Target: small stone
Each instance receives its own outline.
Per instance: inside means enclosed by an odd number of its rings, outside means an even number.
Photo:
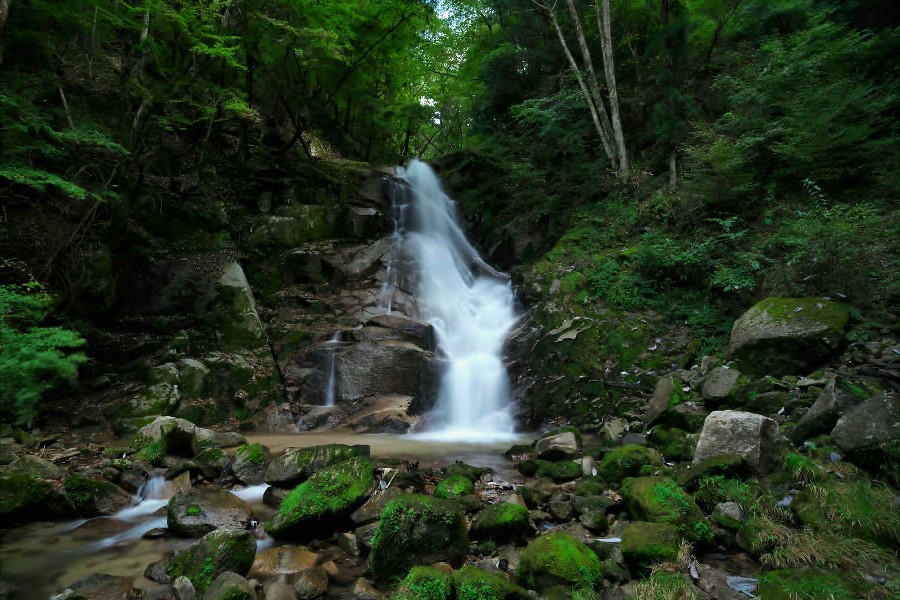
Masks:
[[[293,588],[299,600],[312,600],[323,597],[326,593],[328,587],[329,577],[326,571],[320,567],[315,567],[300,573],[297,580],[294,584]]]
[[[186,576],[179,576],[173,580],[172,585],[176,600],[196,600],[196,592],[192,583]]]
[[[382,600],[385,596],[375,588],[370,581],[364,578],[358,578],[355,583],[352,592],[354,600]]]
[[[574,517],[574,500],[572,495],[560,490],[552,495],[549,502],[550,513],[559,520],[563,521],[567,521]]]
[[[145,539],[156,539],[161,538],[166,536],[168,532],[168,528],[154,528],[145,532],[142,536]]]
[[[712,515],[712,520],[716,523],[727,529],[736,530],[742,525],[746,515],[740,505],[735,502],[725,502],[715,505]]]

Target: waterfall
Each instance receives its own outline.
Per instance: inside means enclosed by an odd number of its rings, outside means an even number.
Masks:
[[[408,186],[407,194],[394,194],[394,202],[408,196],[409,214],[405,214],[407,205],[397,213],[404,217],[397,229],[403,232],[405,251],[414,260],[418,317],[431,323],[435,330],[439,350],[447,361],[441,380],[432,435],[454,439],[465,439],[508,436],[513,432],[508,375],[502,360],[503,344],[516,319],[513,295],[509,277],[495,270],[483,260],[467,239],[457,218],[455,204],[443,191],[436,175],[427,164],[414,159],[406,169],[398,169],[398,175]]]
[[[324,392],[324,406],[330,407],[335,405],[336,389],[336,361],[337,345],[341,339],[341,331],[336,331],[326,343],[328,344],[327,373]]]

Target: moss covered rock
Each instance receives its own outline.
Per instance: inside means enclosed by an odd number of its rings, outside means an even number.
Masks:
[[[635,521],[628,524],[623,530],[621,548],[623,556],[631,569],[637,573],[646,573],[652,565],[675,560],[679,552],[680,537],[675,526],[667,523],[660,523]]]
[[[527,477],[547,477],[558,483],[569,481],[579,478],[582,474],[580,465],[577,461],[567,460],[556,462],[552,462],[544,460],[533,460],[529,459],[521,462],[516,466],[520,473]]]
[[[467,495],[472,495],[474,492],[474,485],[470,479],[461,475],[451,475],[440,482],[437,487],[434,494],[437,498],[452,499]]]
[[[446,476],[460,475],[474,482],[486,473],[490,472],[490,469],[472,466],[462,462],[457,461],[446,469]]]
[[[529,596],[526,590],[509,582],[503,574],[487,572],[472,566],[467,566],[454,573],[453,579],[456,595],[456,600],[526,600]]]
[[[200,451],[193,460],[198,469],[205,479],[212,481],[222,476],[225,469],[229,461],[225,453],[220,448],[207,448]]]
[[[132,496],[114,484],[98,476],[77,474],[69,476],[63,484],[63,490],[65,495],[78,514],[84,517],[90,517],[100,515],[111,515],[130,505],[132,501]]]
[[[392,598],[407,600],[448,600],[453,597],[454,586],[453,577],[449,572],[431,566],[417,566],[412,568],[403,580]]]
[[[232,465],[232,471],[237,478],[243,483],[249,485],[254,485],[263,483],[265,479],[265,474],[267,462],[268,449],[257,442],[250,444],[245,444],[237,448]]]
[[[30,520],[41,517],[45,505],[53,495],[53,488],[50,483],[19,473],[0,473],[0,525],[14,525],[25,519]]]
[[[528,588],[542,590],[560,586],[592,588],[602,580],[602,570],[599,559],[590,548],[567,533],[553,532],[540,537],[532,541],[521,555],[517,574],[520,581]]]
[[[473,538],[480,539],[490,539],[499,544],[510,542],[522,542],[531,532],[527,507],[506,502],[501,502],[486,507],[475,517],[470,530]]]
[[[216,529],[241,529],[253,513],[249,503],[226,491],[212,488],[194,488],[178,493],[169,500],[167,507],[167,526],[176,535],[187,537],[200,537]]]
[[[220,574],[212,583],[203,596],[203,600],[256,600],[257,596],[253,586],[243,577],[233,572],[227,571]]]
[[[319,532],[331,530],[366,500],[374,486],[373,468],[368,458],[359,456],[321,469],[297,487],[284,499],[277,514],[265,524],[266,531],[275,538],[299,537],[307,538]]]
[[[369,566],[375,580],[379,582],[387,582],[404,574],[412,566],[445,561],[456,567],[462,564],[467,554],[469,542],[464,515],[453,502],[422,495],[414,494],[401,496],[388,503],[372,538]]]
[[[818,298],[779,298],[773,297],[760,301],[735,321],[732,331],[728,353],[740,362],[742,370],[753,373],[778,375],[791,374],[805,374],[835,354],[841,345],[849,315],[847,307],[839,303]]]
[[[288,449],[270,461],[265,471],[265,482],[282,487],[292,487],[303,482],[320,469],[359,456],[369,457],[369,446],[352,446],[341,444],[329,444],[311,447]]]
[[[681,535],[694,541],[705,541],[711,539],[712,531],[702,511],[694,501],[692,497],[673,481],[664,477],[641,477],[626,479],[622,487],[622,494],[633,517],[645,521],[668,523],[674,525]]]
[[[633,477],[641,474],[642,467],[647,466],[656,467],[664,465],[663,458],[658,451],[651,448],[635,445],[626,445],[612,450],[605,455],[598,466],[599,475],[610,481],[618,482],[627,477]]]
[[[245,577],[253,563],[256,550],[256,541],[251,531],[222,529],[210,532],[172,558],[165,567],[166,574],[173,579],[180,576],[187,577],[201,596],[221,573],[229,571]]]
[[[694,490],[698,482],[705,477],[719,475],[729,477],[741,477],[750,473],[749,466],[744,458],[737,454],[720,454],[690,465],[675,475],[676,483],[689,490]]]
[[[758,593],[760,598],[767,600],[816,600],[826,598],[830,600],[850,600],[861,597],[840,575],[815,568],[795,568],[771,571],[760,576]]]
[[[10,463],[7,468],[8,472],[18,473],[32,478],[55,479],[60,479],[64,473],[62,469],[53,463],[37,456],[31,455],[21,455]]]

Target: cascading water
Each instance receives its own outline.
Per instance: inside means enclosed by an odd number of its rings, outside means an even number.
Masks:
[[[325,382],[324,397],[324,406],[330,407],[335,405],[336,391],[336,363],[337,345],[341,339],[341,331],[336,331],[328,341],[327,374]]]
[[[454,439],[509,437],[513,433],[508,376],[502,360],[502,349],[507,336],[517,319],[509,277],[495,270],[483,260],[467,239],[456,216],[455,204],[443,191],[435,172],[425,163],[414,159],[406,169],[398,169],[398,175],[408,185],[408,194],[395,194],[394,203],[408,195],[409,199],[396,213],[407,218],[398,223],[398,230],[408,229],[403,237],[406,254],[414,261],[419,317],[431,323],[435,329],[439,349],[447,359],[447,365],[442,376],[436,412],[436,430],[429,435]]]

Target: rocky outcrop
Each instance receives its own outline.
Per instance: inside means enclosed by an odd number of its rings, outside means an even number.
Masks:
[[[734,322],[728,351],[747,371],[771,374],[803,374],[834,355],[843,341],[845,328],[849,317],[848,309],[843,305],[830,300],[815,298],[768,298],[756,304]]]
[[[777,423],[768,417],[746,412],[726,410],[713,412],[705,419],[693,460],[693,464],[699,464],[708,459],[728,455],[737,455],[743,457],[751,468],[759,474],[766,474],[775,467],[782,441]]]

